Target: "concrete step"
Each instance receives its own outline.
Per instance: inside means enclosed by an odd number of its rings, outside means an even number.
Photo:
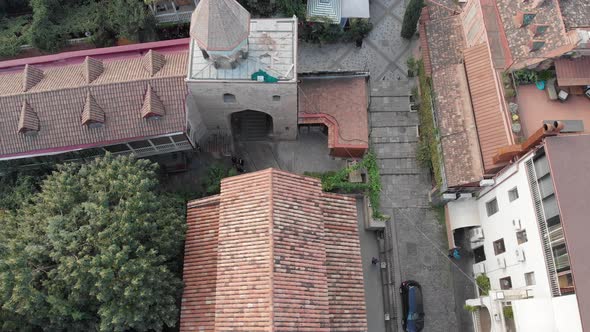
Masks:
[[[388,139],[392,137],[401,137],[401,136],[405,137],[418,136],[418,131],[416,125],[412,125],[408,126],[388,127],[381,127],[373,128],[370,134],[371,138],[376,140],[379,139]]]
[[[370,112],[410,112],[410,102],[409,97],[388,97],[390,96],[382,97],[373,97],[372,95],[369,108]]]
[[[418,167],[417,162],[415,158],[397,158],[393,159],[379,159],[378,163],[381,175],[388,174],[392,175],[399,174],[420,174],[424,171]]]
[[[417,113],[409,112],[379,112],[375,113],[370,113],[371,128],[386,127],[419,125],[418,115]]]
[[[382,81],[372,82],[371,85],[370,95],[372,96],[408,96],[411,94],[409,81],[403,81]]]
[[[417,142],[401,142],[399,143],[387,144],[372,144],[373,149],[378,157],[376,158],[382,158],[386,159],[391,158],[416,158]]]

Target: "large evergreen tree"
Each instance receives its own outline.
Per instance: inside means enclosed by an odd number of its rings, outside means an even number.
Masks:
[[[156,166],[144,160],[107,155],[88,164],[67,164],[61,166],[43,182],[39,192],[15,211],[0,211],[0,314],[1,330],[19,330],[39,326],[45,330],[92,331],[158,330],[175,324],[178,316],[178,299],[182,286],[179,271],[185,228],[183,212],[170,199],[157,193]]]

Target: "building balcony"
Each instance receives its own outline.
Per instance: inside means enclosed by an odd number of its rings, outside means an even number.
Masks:
[[[564,235],[563,228],[561,224],[551,226],[548,230],[549,232],[549,237],[551,245],[552,246],[556,246],[564,243]]]
[[[569,255],[570,254],[566,253],[556,257],[555,258],[556,269],[558,270],[569,269],[570,266]]]

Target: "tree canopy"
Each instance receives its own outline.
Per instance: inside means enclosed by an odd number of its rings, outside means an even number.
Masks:
[[[28,196],[22,192],[31,185],[26,180],[19,193],[20,204],[9,201],[14,210],[0,210],[0,330],[21,330],[25,328],[41,327],[46,330],[90,331],[161,330],[166,326],[174,326],[178,317],[178,301],[182,288],[182,282],[179,274],[185,227],[182,205],[157,191],[156,165],[145,160],[107,155],[87,164],[64,164],[45,179],[37,192]]]

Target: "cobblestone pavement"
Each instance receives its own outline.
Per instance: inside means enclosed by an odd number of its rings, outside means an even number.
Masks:
[[[472,326],[468,316],[463,312],[462,304],[469,295],[470,285],[467,278],[446,258],[448,248],[445,225],[438,221],[436,213],[431,209],[427,194],[431,188],[431,180],[429,174],[417,165],[415,157],[418,139],[418,114],[409,110],[410,81],[404,80],[386,81],[373,82],[371,86],[371,103],[370,108],[371,144],[378,158],[382,182],[382,192],[381,202],[383,212],[391,215],[392,219],[387,224],[385,243],[382,247],[382,254],[389,263],[389,278],[384,278],[386,286],[391,288],[390,293],[396,292],[401,281],[410,279],[418,281],[423,287],[426,318],[424,332],[434,331],[472,331]],[[401,309],[398,296],[393,296],[392,310],[391,315],[397,318],[395,322],[400,323]]]
[[[357,48],[354,43],[320,45],[303,43],[299,43],[298,69],[299,73],[318,71],[370,71],[372,80],[390,80],[405,79],[407,71],[406,60],[410,53],[410,43],[400,37],[401,24],[405,6],[404,0],[370,0],[370,11],[373,28],[368,37],[364,39],[362,47]]]

